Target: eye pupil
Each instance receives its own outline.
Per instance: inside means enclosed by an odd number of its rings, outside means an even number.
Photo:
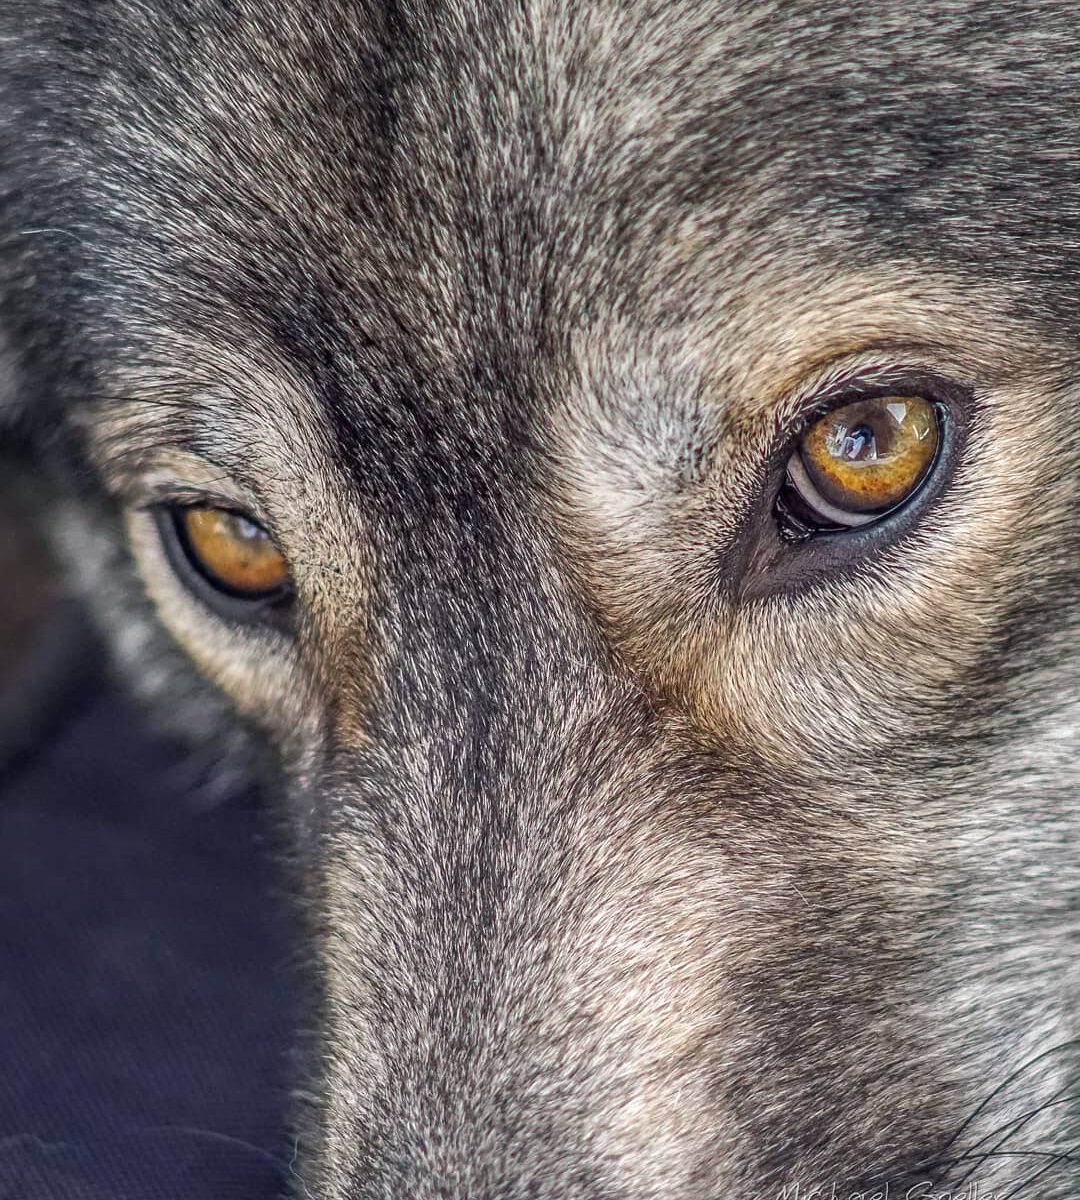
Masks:
[[[834,452],[835,456],[850,461],[859,461],[877,458],[876,438],[872,429],[867,424],[861,424],[849,431],[844,432],[838,431],[838,436],[835,442],[836,448]]]

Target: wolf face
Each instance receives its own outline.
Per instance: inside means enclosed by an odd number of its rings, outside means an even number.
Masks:
[[[668,1200],[862,1194],[1075,1196],[1080,969],[1080,674],[1080,389],[1080,47],[1072,5],[621,3],[313,0],[7,0],[0,15],[0,406],[47,476],[54,535],[137,687],[196,742],[262,746],[290,821],[319,991],[296,1191],[328,1200]]]

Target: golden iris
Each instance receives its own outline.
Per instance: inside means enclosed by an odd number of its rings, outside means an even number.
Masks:
[[[246,598],[256,598],[280,591],[289,583],[289,571],[284,557],[266,530],[242,514],[225,509],[207,506],[184,508],[178,517],[182,535],[193,562],[209,581],[224,590]]]
[[[851,403],[827,413],[806,431],[800,445],[800,459],[813,486],[828,503],[848,512],[864,514],[886,510],[900,504],[914,492],[936,460],[940,442],[939,422],[933,403],[920,396],[884,396]]]

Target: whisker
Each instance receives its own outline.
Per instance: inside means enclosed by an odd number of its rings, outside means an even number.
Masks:
[[[1020,1115],[1007,1124],[991,1131],[967,1148],[963,1157],[971,1156],[975,1162],[971,1169],[959,1180],[957,1186],[962,1187],[973,1175],[982,1161],[994,1154],[1038,1115],[1058,1105],[1077,1100],[1080,1096],[1075,1093],[1063,1095],[1068,1089],[1061,1089],[1047,1102]],[[978,1155],[972,1155],[972,1151],[992,1137],[1004,1131],[1004,1135],[985,1153]]]
[[[213,1130],[182,1125],[160,1125],[140,1128],[137,1132],[146,1133],[171,1132],[186,1134],[203,1139],[244,1148],[253,1152],[282,1171],[290,1170],[291,1165],[283,1159],[262,1147],[238,1137]]]
[[[1069,1151],[1055,1156],[1031,1178],[1024,1181],[1005,1195],[1001,1200],[1011,1200],[1031,1185],[1035,1183],[1045,1174],[1063,1161],[1077,1161],[1073,1153],[1080,1148],[1080,1142],[1072,1146]]]
[[[1027,1061],[1015,1070],[993,1089],[989,1095],[975,1108],[941,1148],[939,1154],[943,1154],[954,1146],[959,1139],[972,1124],[1002,1092],[1028,1071],[1053,1055],[1080,1044],[1080,1038],[1072,1038],[1040,1053]]]
[[[299,1137],[294,1140],[293,1153],[288,1165],[289,1172],[298,1183],[303,1190],[304,1196],[309,1200],[315,1200],[306,1183],[296,1168],[296,1164],[299,1154]]]

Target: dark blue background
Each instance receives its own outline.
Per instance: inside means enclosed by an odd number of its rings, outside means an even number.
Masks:
[[[284,1192],[293,1151],[285,1117],[293,1067],[290,1048],[297,1023],[297,923],[275,864],[273,821],[257,796],[245,793],[208,805],[179,750],[149,733],[129,700],[94,672],[31,751],[0,774],[0,1198],[10,1200],[267,1200]]]

